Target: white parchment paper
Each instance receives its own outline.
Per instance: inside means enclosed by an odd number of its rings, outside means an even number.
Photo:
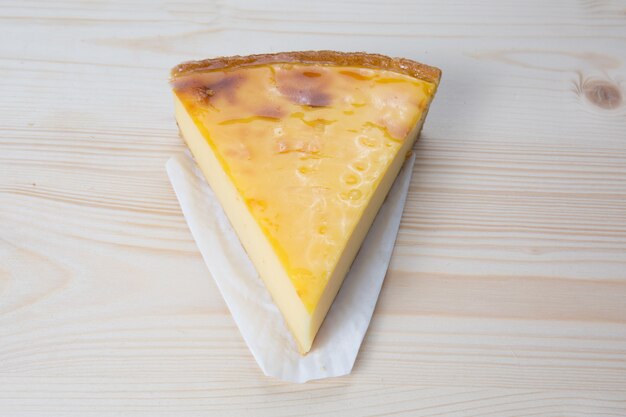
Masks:
[[[311,351],[305,356],[300,355],[282,317],[231,226],[216,197],[189,153],[171,157],[166,166],[168,175],[194,239],[245,341],[261,369],[266,375],[293,382],[305,382],[309,380],[345,375],[350,373],[372,316],[392,253],[405,202],[415,158],[414,154],[406,161],[387,198],[376,218],[316,338]]]

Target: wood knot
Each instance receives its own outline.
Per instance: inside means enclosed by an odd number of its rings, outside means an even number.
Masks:
[[[590,103],[607,110],[615,109],[621,105],[622,101],[622,93],[619,86],[604,80],[589,80],[583,82],[581,88],[583,94]]]

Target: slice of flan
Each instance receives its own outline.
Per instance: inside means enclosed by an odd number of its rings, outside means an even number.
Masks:
[[[328,51],[310,51],[260,55],[225,57],[184,63],[172,69],[171,82],[174,94],[176,119],[183,137],[228,217],[242,244],[280,310],[302,354],[310,350],[315,336],[381,205],[419,133],[440,78],[440,70],[410,60],[363,53],[344,53]]]

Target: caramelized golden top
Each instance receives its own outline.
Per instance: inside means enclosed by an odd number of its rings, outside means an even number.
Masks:
[[[392,71],[366,68],[285,63],[274,63],[265,65],[190,73],[172,80],[174,90],[211,147],[279,256],[308,312],[314,310],[348,240],[377,186],[410,131],[421,117],[435,90],[435,84]]]

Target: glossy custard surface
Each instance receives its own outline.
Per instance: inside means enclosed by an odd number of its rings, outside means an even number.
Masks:
[[[431,83],[386,70],[286,63],[274,63],[260,66],[189,74],[172,80],[174,91],[200,131],[274,250],[307,311],[313,313],[340,258],[363,212],[375,193],[377,186],[430,101],[435,89]]]

